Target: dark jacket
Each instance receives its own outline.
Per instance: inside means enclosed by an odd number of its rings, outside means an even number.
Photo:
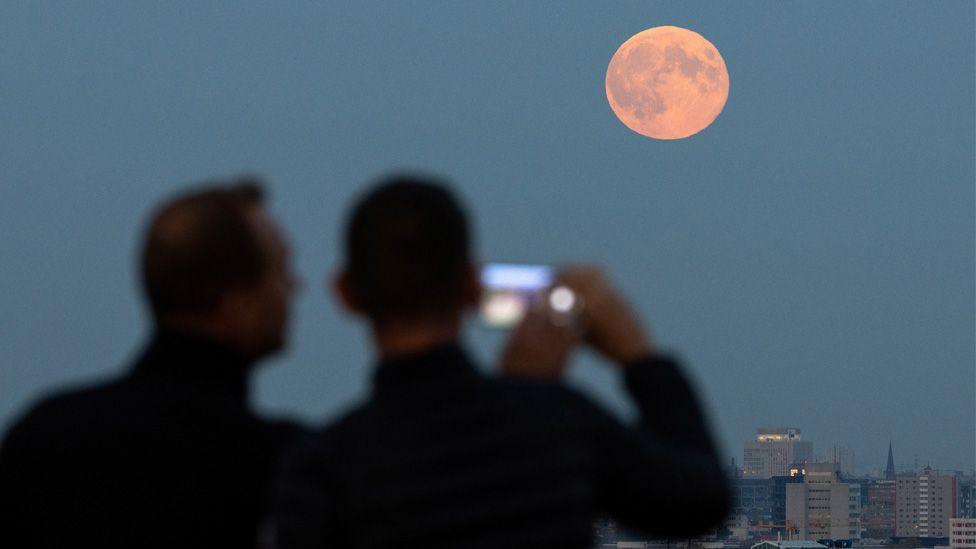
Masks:
[[[627,388],[641,411],[639,428],[627,428],[578,393],[561,385],[510,381],[481,376],[458,346],[445,346],[424,354],[383,362],[376,371],[373,398],[334,424],[308,437],[286,458],[276,491],[275,536],[279,548],[454,547],[591,547],[593,521],[599,514],[610,514],[624,525],[654,536],[690,536],[717,525],[729,509],[727,485],[694,394],[673,360],[652,356],[628,366],[625,376]]]
[[[282,446],[298,433],[296,425],[263,421],[247,408],[247,379],[252,365],[227,350],[205,341],[174,335],[157,336],[129,373],[114,381],[64,393],[43,400],[10,429],[0,448],[0,547],[255,547],[259,520],[266,516],[269,480]]]

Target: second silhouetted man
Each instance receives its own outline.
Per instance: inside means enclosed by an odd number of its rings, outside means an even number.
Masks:
[[[675,360],[658,354],[632,311],[596,269],[568,268],[559,279],[583,300],[584,341],[619,367],[640,412],[640,423],[627,428],[578,393],[556,382],[576,338],[571,327],[550,324],[544,312],[533,311],[513,334],[503,359],[504,379],[482,375],[458,341],[464,314],[478,303],[481,291],[464,212],[444,186],[433,181],[404,177],[385,182],[357,202],[346,230],[345,267],[335,286],[346,307],[369,320],[378,357],[369,400],[306,441],[286,461],[277,495],[274,529],[278,548],[344,547],[591,547],[593,521],[599,514],[610,514],[625,525],[656,536],[690,536],[717,525],[729,509],[726,482],[695,396]]]

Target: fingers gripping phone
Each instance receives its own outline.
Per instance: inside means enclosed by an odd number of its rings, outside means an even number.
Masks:
[[[553,268],[546,265],[514,264],[505,263],[489,263],[484,266],[481,272],[481,280],[484,291],[480,310],[482,322],[490,327],[507,329],[515,326],[523,319],[529,307],[537,304],[544,298],[551,313],[550,318],[556,323],[572,321],[572,317],[577,313],[580,303],[573,291],[564,286],[552,287],[555,278]]]

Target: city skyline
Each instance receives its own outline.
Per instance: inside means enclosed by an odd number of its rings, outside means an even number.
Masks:
[[[895,445],[890,441],[885,451],[886,459],[874,460],[869,456],[860,458],[848,447],[835,444],[827,444],[822,449],[815,445],[815,441],[803,436],[803,428],[796,426],[765,426],[756,428],[756,440],[744,442],[738,455],[732,459],[741,472],[747,469],[746,463],[750,447],[773,431],[782,431],[784,435],[789,431],[795,431],[797,441],[811,445],[798,460],[784,459],[781,468],[785,470],[794,463],[806,462],[813,463],[837,463],[842,466],[848,458],[853,462],[853,466],[843,468],[846,473],[851,474],[871,475],[882,477],[891,465],[897,473],[916,471],[928,467],[941,471],[956,471],[971,472],[976,471],[976,467],[934,466],[932,459],[919,459],[919,456],[913,456],[913,460],[909,463],[896,459]],[[755,478],[763,475],[754,474]]]
[[[841,463],[814,459],[791,466],[786,470],[770,471],[769,463],[753,464],[751,471],[736,468],[731,474],[733,510],[725,522],[729,538],[748,544],[761,540],[794,539],[831,544],[839,541],[847,546],[865,544],[876,546],[888,544],[915,547],[929,547],[949,538],[955,519],[976,519],[976,471],[939,471],[926,466],[899,471],[893,460],[893,447],[889,446],[884,471],[868,475],[854,474],[844,471]],[[797,428],[784,429],[759,429],[756,437],[761,442],[767,432],[771,451],[754,454],[759,461],[771,459],[777,465],[777,454],[786,450],[787,436],[791,441],[799,436]],[[769,475],[755,475],[764,466]]]

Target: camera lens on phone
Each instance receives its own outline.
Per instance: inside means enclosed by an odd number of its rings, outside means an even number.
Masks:
[[[576,297],[574,292],[566,286],[557,286],[549,293],[549,305],[555,312],[562,313],[568,313],[573,310],[576,303]]]

